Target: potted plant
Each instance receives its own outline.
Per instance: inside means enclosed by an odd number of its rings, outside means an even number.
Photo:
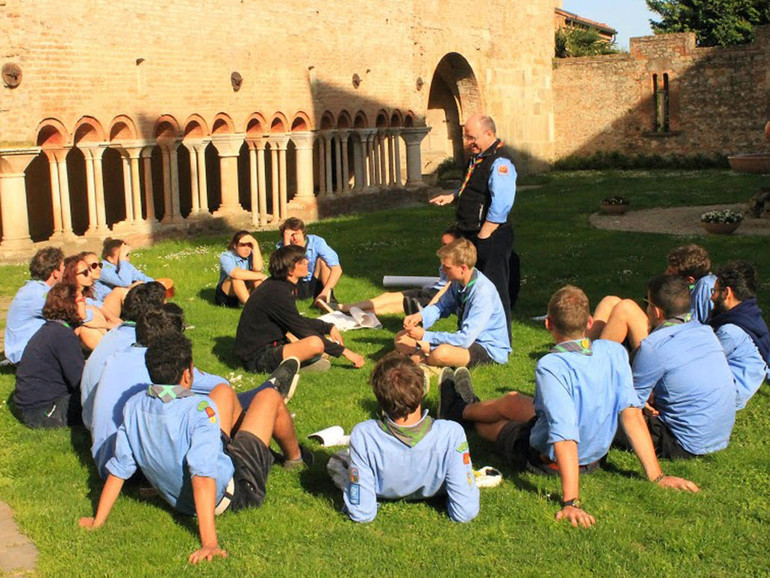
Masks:
[[[724,210],[710,211],[702,214],[700,218],[701,225],[708,233],[715,234],[731,234],[738,228],[743,220],[743,215],[729,209]]]
[[[611,196],[605,198],[601,201],[600,208],[602,213],[610,215],[622,215],[627,211],[630,204],[629,200],[627,198],[620,196]]]

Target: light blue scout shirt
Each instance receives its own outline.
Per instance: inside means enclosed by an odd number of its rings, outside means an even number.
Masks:
[[[106,362],[114,353],[128,349],[136,342],[136,328],[134,322],[125,322],[106,333],[102,338],[87,360],[84,369],[80,387],[83,424],[87,429],[91,430],[91,419],[96,388]]]
[[[316,262],[319,257],[325,262],[327,266],[331,267],[340,265],[339,256],[328,244],[322,237],[310,234],[305,236],[306,240],[306,255],[308,259],[308,275],[302,279],[309,282],[314,276]],[[279,241],[276,245],[277,249],[283,247],[283,241]]]
[[[122,287],[127,287],[137,281],[146,282],[151,282],[155,280],[143,273],[138,269],[129,261],[120,261],[120,270],[113,264],[106,260],[102,260],[102,273],[100,278],[96,283],[101,283],[109,288]]]
[[[441,344],[447,344],[467,349],[475,342],[479,343],[495,362],[503,364],[507,362],[511,347],[506,326],[506,319],[498,292],[493,284],[483,274],[474,268],[471,280],[465,288],[458,282],[452,282],[449,288],[436,304],[428,306],[422,310],[423,328],[428,329],[440,318],[447,317],[455,312],[458,316],[458,331],[453,333],[426,331],[422,340],[430,344],[432,349]]]
[[[196,515],[191,478],[195,476],[215,479],[217,488],[216,503],[220,501],[234,472],[233,462],[224,452],[221,438],[218,412],[214,401],[207,396],[197,395],[175,399],[166,403],[141,391],[127,401],[124,410],[124,420],[117,432],[115,456],[106,464],[108,472],[124,480],[130,478],[139,466],[150,483],[169,504],[177,510],[188,515]]]
[[[712,329],[693,321],[685,323],[661,326],[650,333],[642,342],[633,363],[634,386],[640,401],[644,403],[652,392],[655,396],[654,404],[659,413],[659,417],[686,451],[696,455],[708,454],[727,447],[735,419],[736,403],[736,393],[732,375],[721,346]]]
[[[103,302],[110,293],[111,293],[112,289],[106,285],[100,283],[98,279],[93,284],[94,297],[99,301]]]
[[[536,367],[534,404],[537,419],[530,435],[530,445],[552,461],[556,461],[553,444],[560,441],[573,441],[577,443],[579,465],[589,465],[607,454],[618,426],[618,414],[629,407],[643,407],[634,390],[633,379],[626,350],[619,344],[611,341],[582,339],[559,344],[555,349],[567,350],[562,352],[556,351],[541,358]]]
[[[766,377],[770,378],[770,369],[765,362],[755,344],[746,332],[736,325],[732,324],[726,324],[716,329],[715,333],[721,345],[733,376],[736,390],[736,410],[743,409],[762,384]]]
[[[691,290],[691,311],[693,319],[703,324],[707,322],[713,306],[711,299],[713,289],[717,279],[715,275],[709,273],[695,282]]]
[[[503,158],[497,158],[492,165],[488,181],[488,187],[491,194],[491,202],[485,219],[493,223],[501,224],[506,222],[515,200],[517,174],[514,165],[509,159]]]
[[[106,465],[113,456],[117,431],[122,421],[124,405],[132,396],[146,389],[151,380],[145,364],[146,347],[136,346],[115,353],[107,360],[94,396],[91,429],[92,443],[91,452],[100,475],[104,480],[108,474]],[[206,396],[219,383],[229,383],[223,378],[202,372],[194,367],[192,391]]]
[[[17,364],[21,359],[24,349],[31,338],[45,322],[42,312],[50,286],[45,282],[38,280],[29,280],[18,290],[10,305],[7,316],[4,341],[5,355],[12,363]]]
[[[252,270],[253,264],[253,254],[250,254],[248,257],[244,258],[236,254],[232,250],[228,250],[220,254],[220,277],[217,285],[220,285],[228,278],[234,269],[238,268],[249,271]]]
[[[479,491],[476,486],[466,437],[462,426],[454,422],[443,420],[434,420],[431,428],[420,441],[411,447],[391,434],[384,431],[376,420],[369,420],[356,425],[352,430],[350,440],[350,467],[348,471],[348,482],[343,494],[344,508],[352,520],[359,522],[368,522],[375,519],[377,512],[377,498],[418,500],[428,498],[440,493],[447,495],[448,516],[455,522],[469,522],[479,513]],[[426,410],[422,420],[428,415]]]

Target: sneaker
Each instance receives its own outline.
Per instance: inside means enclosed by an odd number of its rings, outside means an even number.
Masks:
[[[479,402],[480,400],[475,394],[472,386],[470,373],[467,367],[459,367],[454,372],[454,383],[455,391],[466,405],[468,405]]]
[[[451,367],[444,367],[438,379],[439,387],[439,396],[438,419],[446,419],[447,408],[449,401],[455,396],[454,379],[454,373]]]
[[[299,379],[300,360],[295,357],[287,357],[281,363],[267,380],[282,396],[286,404],[294,395]]]
[[[291,460],[284,459],[283,464],[283,468],[287,470],[294,470],[306,467],[311,467],[314,461],[314,454],[307,448],[301,444],[299,446],[301,457]]]
[[[417,298],[410,298],[411,303],[411,307],[415,313],[417,313],[421,312],[423,308],[420,302]]]
[[[301,366],[299,371],[300,373],[311,372],[324,372],[330,369],[331,363],[329,360],[322,357],[317,357],[314,361],[308,362],[304,365]]]

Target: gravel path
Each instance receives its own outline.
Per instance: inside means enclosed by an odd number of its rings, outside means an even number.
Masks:
[[[684,236],[701,235],[707,235],[699,220],[702,213],[712,210],[731,209],[735,211],[745,213],[746,205],[742,203],[733,205],[716,205],[650,209],[635,211],[629,211],[625,215],[617,216],[594,213],[589,218],[589,222],[594,226],[601,229],[625,231],[659,233]],[[770,219],[745,218],[741,225],[733,235],[741,236],[748,235],[770,235]]]

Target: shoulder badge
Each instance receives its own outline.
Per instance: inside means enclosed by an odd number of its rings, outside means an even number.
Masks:
[[[507,165],[503,164],[500,164],[498,168],[498,173],[501,174],[508,174],[508,169]]]

